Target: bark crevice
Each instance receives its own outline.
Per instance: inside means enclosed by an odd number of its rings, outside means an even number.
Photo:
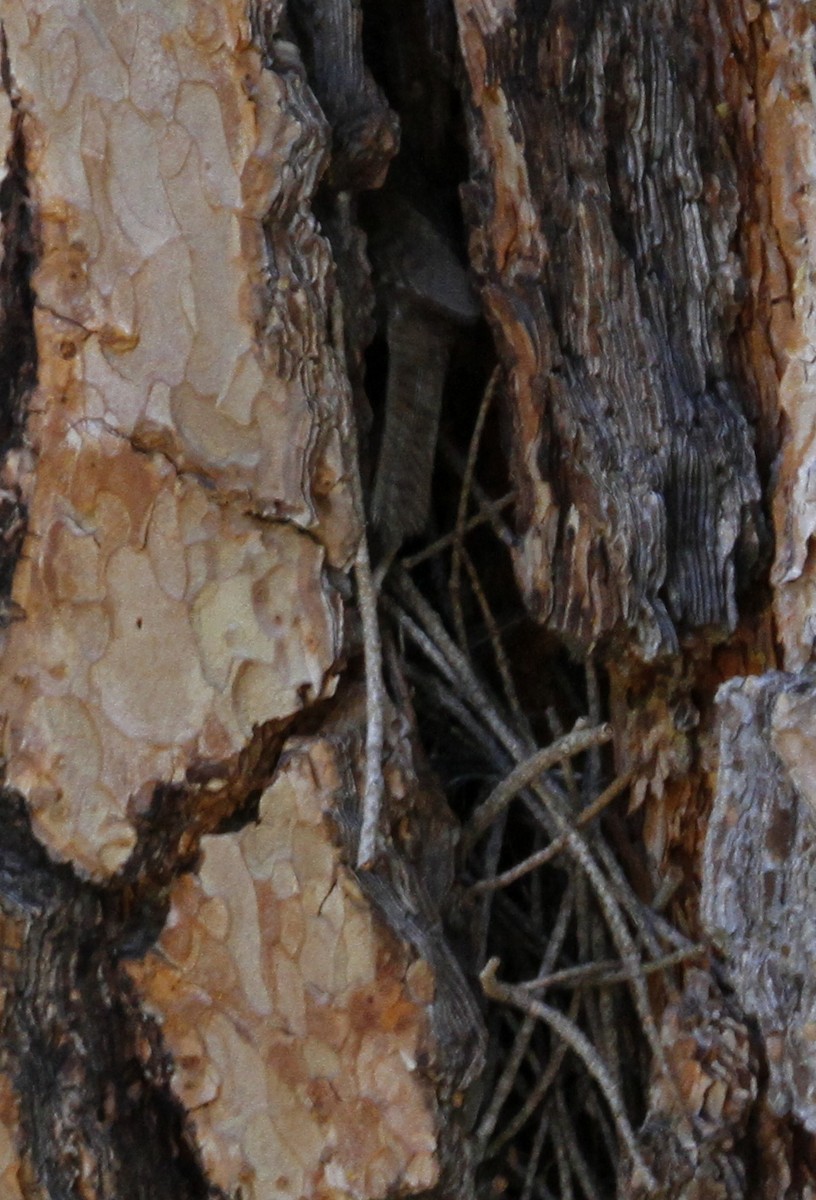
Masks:
[[[133,918],[122,903],[122,892],[81,880],[69,866],[52,862],[34,836],[22,796],[3,790],[0,799],[4,836],[0,857],[0,904],[4,942],[13,941],[15,966],[9,973],[2,1025],[3,1068],[14,1080],[19,1114],[18,1144],[22,1165],[20,1183],[25,1200],[55,1200],[74,1195],[152,1200],[222,1200],[224,1194],[209,1184],[204,1173],[190,1120],[171,1088],[172,1065],[156,1022],[146,1013],[119,961],[132,953],[127,930]]]
[[[21,468],[13,452],[22,450],[28,403],[37,380],[37,350],[34,329],[34,295],[31,282],[38,255],[28,185],[24,129],[25,117],[13,77],[4,30],[0,24],[0,83],[7,108],[0,119],[9,120],[4,140],[6,149],[0,184],[0,229],[2,233],[2,250],[0,254],[0,625],[19,615],[11,599],[12,582],[26,527],[27,511],[18,476]]]
[[[163,1042],[160,1026],[147,1011],[124,967],[128,961],[143,958],[164,928],[173,881],[197,867],[202,837],[244,827],[256,818],[259,795],[272,778],[284,741],[296,722],[283,720],[261,729],[232,764],[191,766],[187,784],[158,787],[146,812],[136,818],[137,844],[122,870],[104,885],[82,879],[69,865],[53,862],[34,835],[24,798],[7,790],[0,791],[0,820],[4,833],[0,856],[0,912],[3,938],[14,946],[13,968],[3,1018],[3,1069],[13,1077],[19,1111],[19,1149],[25,1175],[23,1182],[25,1200],[56,1200],[81,1188],[83,1195],[151,1200],[225,1200],[224,1192],[207,1181],[191,1118],[172,1088],[174,1063]]]

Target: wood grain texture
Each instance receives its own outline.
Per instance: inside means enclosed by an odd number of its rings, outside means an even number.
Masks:
[[[759,485],[744,395],[729,359],[728,340],[739,303],[740,267],[733,248],[738,204],[733,161],[724,143],[707,81],[706,34],[698,5],[676,0],[647,4],[601,2],[540,4],[457,1],[459,39],[466,70],[472,170],[467,196],[472,258],[510,384],[508,418],[512,439],[512,473],[519,486],[522,541],[515,567],[530,609],[540,620],[585,648],[614,633],[633,640],[645,660],[676,650],[678,633],[703,626],[734,628],[737,590],[750,579],[760,537]]]
[[[513,553],[527,608],[546,629],[516,637],[506,576],[485,571],[485,590],[506,589],[496,612],[532,712],[584,701],[566,651],[600,665],[587,673],[590,708],[613,721],[615,765],[633,771],[630,812],[605,812],[610,888],[625,854],[645,904],[680,872],[677,912],[696,935],[699,849],[706,841],[703,910],[734,992],[727,996],[704,963],[650,976],[656,1029],[679,1086],[655,1072],[649,1096],[628,1097],[667,1200],[796,1200],[812,1196],[814,1108],[811,881],[813,784],[812,417],[813,4],[786,0],[354,0],[7,0],[0,8],[0,751],[0,1200],[359,1200],[476,1194],[472,1119],[486,1053],[481,1013],[450,939],[448,916],[467,927],[452,888],[456,827],[439,793],[418,771],[410,696],[394,660],[385,707],[383,858],[355,877],[364,721],[350,567],[362,533],[349,482],[351,395],[362,413],[385,373],[375,314],[390,358],[383,454],[373,488],[373,518],[388,549],[424,526],[450,335],[476,318],[471,265],[498,345],[520,539]],[[532,1126],[481,1190],[512,1192]],[[514,888],[494,937],[527,937]],[[776,562],[768,590],[751,590],[771,558],[761,505],[774,523]],[[451,429],[466,441],[470,389],[453,396]],[[529,841],[529,828],[512,825],[490,872]],[[535,938],[551,915],[546,887],[533,895]],[[623,1013],[591,994],[578,1021]],[[799,674],[776,675],[770,592],[786,665]],[[466,264],[457,197],[464,171],[470,262]],[[497,436],[478,466],[504,477]],[[578,766],[588,793],[612,759]],[[672,932],[643,913],[644,942]],[[594,949],[578,926],[577,954]]]

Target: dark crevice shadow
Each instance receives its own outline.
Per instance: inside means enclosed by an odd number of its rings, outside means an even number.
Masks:
[[[27,182],[23,128],[24,117],[11,73],[4,31],[0,25],[0,82],[11,103],[11,136],[0,189],[0,227],[2,231],[2,255],[0,259],[0,629],[14,615],[9,604],[14,573],[21,549],[26,525],[26,509],[12,473],[1,469],[8,465],[9,452],[23,445],[28,402],[37,380],[37,351],[34,327],[34,294],[30,281],[39,256]]]

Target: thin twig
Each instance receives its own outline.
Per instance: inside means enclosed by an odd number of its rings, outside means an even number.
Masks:
[[[406,676],[405,664],[399,653],[391,630],[386,630],[383,652],[384,663],[388,670],[388,676],[391,693],[401,712],[411,714],[413,710],[411,695]]]
[[[476,953],[476,962],[484,962],[487,957],[493,902],[493,896],[487,895],[482,898],[474,924],[474,945]],[[486,843],[484,857],[484,869],[488,871],[495,870],[500,858],[503,845],[506,825],[506,813],[494,823]]]
[[[476,463],[483,430],[499,377],[500,369],[498,365],[494,368],[483,394],[469,443],[458,503],[455,525],[449,586],[457,641],[463,650],[467,650],[467,638],[461,600],[460,582],[463,550],[464,530]]]
[[[506,653],[502,641],[499,628],[471,557],[462,547],[462,559],[465,565],[470,583],[482,614],[483,621],[490,640],[492,650],[506,700],[520,728],[528,732],[529,726],[521,708]]]
[[[605,871],[608,885],[621,908],[629,917],[635,929],[638,940],[652,957],[659,957],[663,951],[654,932],[654,914],[635,894],[614,853],[608,845],[601,830],[591,829],[588,834],[593,849]]]
[[[562,1088],[558,1086],[555,1093],[555,1101],[557,1117],[557,1128],[560,1135],[559,1139],[564,1145],[571,1168],[584,1194],[585,1200],[601,1200],[601,1194],[581,1151],[564,1099]]]
[[[617,1030],[617,1022],[615,1012],[619,998],[610,987],[600,987],[597,997],[597,1004],[601,1038],[607,1064],[614,1078],[620,1082],[622,1078],[621,1070],[619,1040]],[[601,958],[606,951],[606,931],[601,922],[595,920],[590,933],[593,959]]]
[[[574,1192],[572,1186],[572,1180],[569,1162],[563,1142],[559,1136],[555,1136],[552,1143],[554,1148],[559,1182],[559,1200],[574,1200]]]
[[[597,1052],[580,1029],[561,1012],[530,997],[524,989],[499,981],[496,974],[500,961],[495,958],[490,960],[481,973],[480,978],[485,995],[489,998],[512,1006],[541,1020],[579,1057],[603,1094],[614,1119],[621,1140],[628,1151],[635,1169],[648,1189],[656,1190],[656,1182],[641,1155],[637,1140],[628,1118],[619,1092]]]
[[[366,690],[366,739],[364,792],[362,806],[362,818],[357,857],[357,869],[365,869],[373,864],[379,850],[379,826],[384,794],[383,769],[385,687],[383,679],[382,650],[377,609],[377,593],[373,581],[366,531],[365,507],[360,470],[358,438],[355,417],[349,401],[347,417],[347,434],[351,463],[350,476],[353,502],[362,526],[354,561],[354,569],[362,631]],[[335,293],[332,311],[333,323],[332,333],[337,353],[345,355],[345,339],[342,301],[339,289]]]
[[[656,913],[664,911],[683,882],[683,871],[676,865],[672,865],[667,870],[651,902],[651,907]]]
[[[487,721],[495,734],[511,753],[513,745],[520,748],[524,744],[505,719],[501,716],[486,689],[476,675],[468,657],[463,653],[449,634],[439,616],[423,596],[406,572],[396,568],[390,579],[391,586],[397,597],[420,624],[433,648],[432,661],[443,664],[440,668],[443,675],[460,688],[462,697],[474,711]],[[527,757],[522,752],[518,757]]]
[[[487,523],[516,501],[517,495],[515,490],[494,501],[488,501],[479,505],[478,512],[466,522],[462,532],[466,534]],[[411,555],[404,557],[400,561],[404,569],[410,571],[429,559],[434,557],[452,545],[456,538],[458,532],[454,529],[436,539],[432,543]]]
[[[569,1048],[564,1040],[557,1040],[548,1060],[546,1068],[539,1076],[535,1086],[526,1099],[524,1103],[508,1124],[496,1137],[486,1150],[485,1159],[495,1157],[499,1150],[516,1136],[533,1114],[543,1102],[558,1076]],[[580,1008],[580,998],[577,993],[571,999],[566,1019],[574,1023]]]
[[[564,776],[567,792],[576,811],[580,808],[580,797],[574,769],[570,759],[564,759],[560,764]],[[553,740],[562,737],[566,731],[562,722],[554,706],[549,706],[545,711],[545,718],[552,734]]]
[[[439,648],[434,640],[410,613],[400,608],[386,597],[383,602],[387,612],[393,616],[400,630],[412,640],[437,669],[442,677],[456,689],[457,696],[467,700],[461,688],[457,687],[458,681],[456,672]]]
[[[549,820],[557,833],[564,835],[566,849],[589,878],[608,925],[617,950],[632,969],[631,989],[635,1006],[651,1049],[665,1076],[671,1079],[665,1052],[654,1021],[645,982],[638,974],[640,956],[624,919],[618,899],[580,834],[571,826],[561,807],[561,798],[550,779],[545,776],[530,789],[543,802]],[[530,747],[513,730],[499,713],[475,675],[468,661],[450,637],[438,616],[404,572],[396,571],[392,584],[398,596],[417,616],[426,631],[425,642],[430,641],[446,675],[461,686],[463,697],[518,763],[530,757]],[[538,805],[532,802],[532,811],[537,813]],[[631,892],[624,880],[624,890]],[[633,908],[638,904],[632,895]]]
[[[440,708],[454,718],[463,731],[467,733],[472,745],[490,762],[494,765],[497,775],[506,772],[511,764],[509,756],[460,699],[458,694],[447,687],[441,680],[426,675],[410,665],[407,670],[408,677],[428,694]]]
[[[554,840],[546,847],[499,875],[481,880],[468,889],[471,894],[479,894],[508,886],[524,876],[549,862],[567,847],[567,837],[563,834]],[[588,806],[579,815],[574,823],[576,829],[581,828],[591,821],[623,792],[630,785],[635,771],[630,771],[615,780]]]
[[[681,948],[688,948],[694,944],[688,936],[684,934],[658,913],[654,913],[648,906],[644,911],[646,916],[651,922],[657,934],[667,942]]]
[[[519,986],[531,991],[545,990],[552,988],[568,988],[589,986],[605,988],[613,984],[629,981],[628,968],[617,959],[587,963],[526,981]],[[708,952],[708,948],[703,943],[694,946],[675,951],[655,960],[642,964],[639,969],[640,974],[647,975],[672,968],[692,958],[702,956]]]
[[[589,1089],[584,1104],[584,1110],[593,1120],[598,1128],[610,1161],[614,1163],[617,1158],[618,1154],[615,1136],[611,1121],[595,1089]]]
[[[588,718],[593,725],[599,723],[601,710],[600,689],[598,674],[592,658],[588,657],[585,663],[585,672],[587,695]],[[584,803],[588,803],[597,792],[600,780],[601,764],[599,749],[594,749],[589,753],[587,768],[584,773],[583,784],[583,795]]]
[[[582,874],[576,880],[576,936],[578,961],[584,963],[591,962],[593,958],[593,932],[598,920],[598,914],[591,901],[588,879]],[[606,1050],[604,1031],[596,992],[580,991],[581,1005],[584,1011],[588,1027],[587,1032],[593,1045],[603,1058]],[[615,1068],[617,1064],[606,1062],[607,1068],[616,1085],[620,1088],[620,1074]]]
[[[477,1157],[481,1157],[488,1140],[492,1135],[502,1108],[510,1094],[516,1081],[524,1056],[537,1023],[534,1017],[527,1013],[515,1037],[506,1063],[498,1079],[492,1088],[490,1103],[481,1120],[476,1132]],[[551,970],[563,945],[572,911],[574,887],[570,883],[564,893],[542,961],[542,969]],[[550,963],[549,968],[543,968],[544,963]]]
[[[533,1139],[526,1170],[523,1188],[521,1194],[520,1200],[531,1200],[535,1179],[550,1123],[550,1117],[549,1112],[545,1110],[542,1114]]]
[[[372,580],[367,542],[364,533],[360,540],[355,561],[355,574],[363,637],[366,690],[367,723],[366,734],[366,761],[362,819],[357,857],[357,869],[365,869],[371,867],[379,851],[379,825],[384,793],[382,764],[384,741],[384,713],[385,693],[382,669],[382,652],[377,609],[377,599]]]
[[[508,549],[512,550],[518,545],[518,540],[509,528],[500,520],[497,512],[491,508],[491,499],[476,481],[472,480],[471,491],[481,511],[485,512],[497,537]],[[461,454],[446,437],[440,437],[440,450],[444,458],[457,474],[462,478],[465,468],[465,463]]]
[[[581,722],[572,731],[519,764],[493,791],[481,805],[474,811],[465,827],[463,835],[465,842],[472,845],[518,794],[527,788],[563,758],[570,758],[582,753],[591,747],[611,741],[612,732],[611,725],[603,724],[589,729]]]

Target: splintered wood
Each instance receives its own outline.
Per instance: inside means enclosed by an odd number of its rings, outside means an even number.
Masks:
[[[227,1191],[241,1184],[247,1197],[386,1197],[399,1187],[409,1193],[432,1187],[438,1179],[436,1110],[431,1089],[421,1083],[418,1066],[427,1053],[428,1012],[435,993],[432,969],[384,932],[329,838],[324,818],[341,786],[336,752],[325,742],[297,752],[261,799],[258,823],[238,833],[205,838],[200,872],[180,878],[173,891],[170,915],[155,951],[130,970],[149,1008],[158,1013],[175,1063],[174,1088],[194,1121],[209,1178]]]
[[[433,967],[388,933],[345,869],[323,815],[338,778],[332,752],[319,744],[291,759],[281,780],[262,794],[257,825],[205,837],[197,860],[198,836],[239,810],[251,819],[268,732],[338,687],[348,571],[361,533],[349,476],[349,389],[341,348],[331,344],[333,264],[309,206],[326,160],[328,132],[293,44],[273,38],[281,6],[232,0],[146,0],[135,7],[98,0],[5,0],[0,122],[10,194],[33,215],[31,317],[36,343],[25,435],[3,461],[0,484],[28,519],[23,551],[1,623],[0,712],[7,798],[22,797],[20,849],[4,847],[0,902],[16,931],[31,930],[32,963],[13,977],[18,988],[0,1075],[0,1196],[76,1193],[199,1200],[217,1186],[241,1200],[382,1196],[427,1190],[439,1179],[436,1101],[421,1068],[435,1058],[427,1017],[436,987]],[[146,1129],[157,1123],[172,1171],[153,1163],[149,1191],[129,1146],[131,1105]],[[71,1021],[88,996],[84,1020],[129,1059],[112,1087]],[[205,806],[229,775],[229,807],[160,841],[180,796]],[[53,1037],[54,1087],[65,1109],[42,1114],[49,1090],[29,1063],[38,1039]],[[48,904],[16,886],[43,845],[35,887],[62,871]],[[81,923],[94,966],[59,927]],[[37,938],[60,966],[38,979]],[[39,1034],[35,1020],[64,1002],[66,1016]],[[169,888],[169,918],[157,947],[141,959],[157,932]],[[5,210],[6,274],[16,227]],[[27,1096],[25,1139],[15,1110],[17,1094]],[[170,1093],[164,1046],[174,1055]]]

